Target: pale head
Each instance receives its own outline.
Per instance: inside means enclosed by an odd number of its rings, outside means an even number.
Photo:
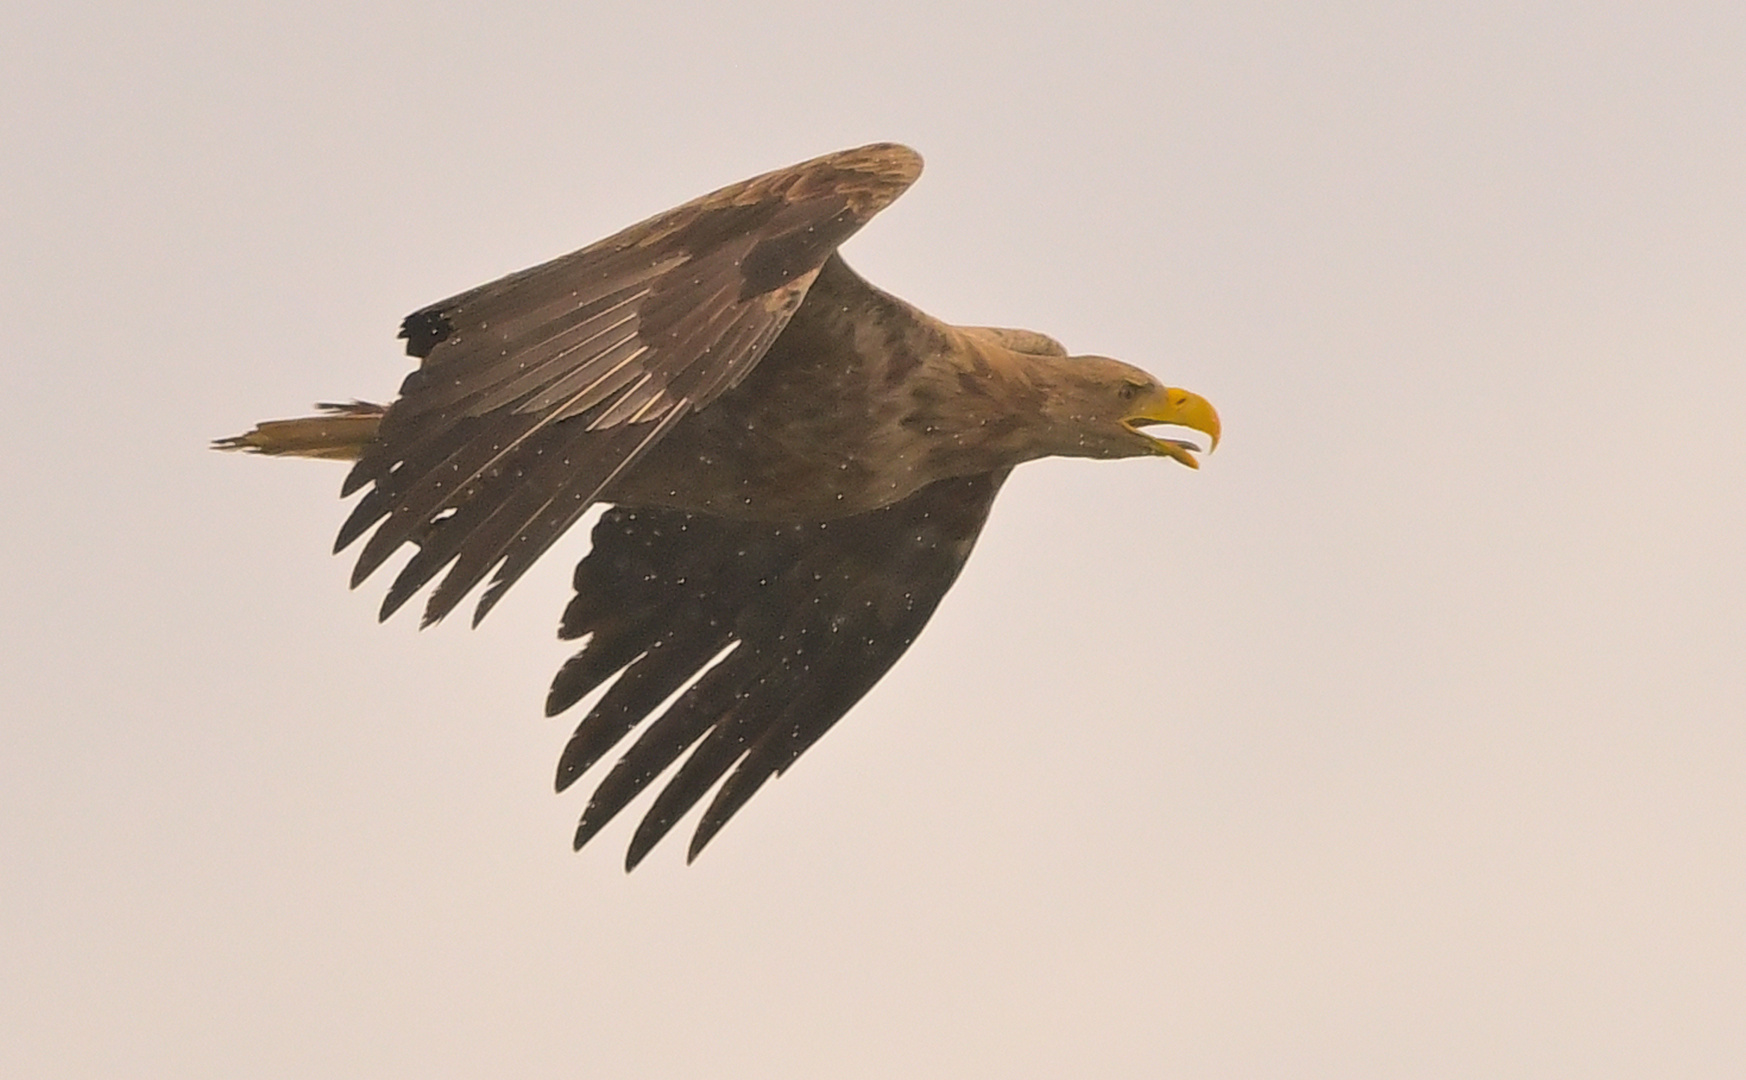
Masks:
[[[1075,356],[1056,359],[1049,366],[1043,413],[1048,422],[1044,454],[1108,459],[1151,455],[1169,457],[1195,469],[1199,465],[1193,454],[1202,450],[1197,444],[1179,438],[1157,437],[1140,429],[1158,425],[1171,425],[1203,433],[1208,437],[1207,453],[1217,446],[1221,422],[1209,401],[1187,390],[1166,386],[1140,368],[1103,356]]]

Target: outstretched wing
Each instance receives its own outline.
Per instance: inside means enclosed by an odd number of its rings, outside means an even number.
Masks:
[[[893,506],[823,524],[777,525],[738,522],[662,509],[615,507],[602,516],[574,579],[577,594],[563,616],[560,637],[589,639],[556,675],[547,702],[548,716],[564,711],[616,673],[623,673],[582,721],[559,760],[557,789],[570,786],[702,669],[708,670],[645,728],[597,787],[581,819],[574,843],[578,849],[680,756],[695,747],[659,793],[631,840],[625,866],[630,870],[717,781],[727,775],[696,828],[687,857],[693,858],[765,781],[784,770],[870,689],[915,639],[966,561],[1007,471],[936,482]]]
[[[345,481],[345,495],[370,486],[338,533],[336,552],[375,526],[353,569],[355,586],[408,541],[420,549],[392,584],[381,610],[384,619],[445,568],[449,570],[427,602],[425,623],[441,618],[494,569],[497,574],[475,613],[475,622],[616,477],[684,417],[739,382],[769,348],[831,252],[916,179],[922,162],[912,150],[893,144],[877,144],[821,157],[722,189],[563,257],[460,294],[407,316],[400,333],[422,365],[405,380],[376,435]]]

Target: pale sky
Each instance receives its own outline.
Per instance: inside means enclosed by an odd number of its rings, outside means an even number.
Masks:
[[[1717,3],[828,3],[456,5],[348,3],[12,5],[0,18],[0,288],[5,618],[0,624],[0,1075],[22,1077],[1338,1077],[1724,1077],[1746,1075],[1746,5]],[[393,335],[404,313],[756,172],[880,138],[919,148],[927,173],[844,251],[871,281],[950,321],[1030,326],[1207,395],[1225,418],[1225,442],[1197,474],[1162,461],[1037,463],[1014,475],[965,574],[917,645],[867,699],[686,867],[681,830],[628,878],[619,867],[641,801],[579,856],[568,849],[587,785],[553,796],[550,773],[579,712],[542,719],[545,685],[570,649],[553,636],[585,534],[572,534],[479,628],[374,622],[380,582],[348,594],[349,559],[330,557],[342,467],[213,454],[206,441],[323,400],[390,396],[409,365]]]

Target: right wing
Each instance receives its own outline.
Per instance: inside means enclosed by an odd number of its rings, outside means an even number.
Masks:
[[[1008,470],[938,481],[893,506],[823,524],[774,525],[726,520],[664,509],[613,507],[600,520],[574,578],[577,594],[565,612],[559,636],[589,640],[554,678],[547,702],[548,716],[564,711],[616,673],[623,673],[581,722],[558,763],[557,789],[566,789],[701,670],[703,676],[649,723],[596,788],[580,821],[574,844],[578,849],[687,750],[696,747],[666,783],[632,837],[625,866],[630,869],[726,774],[695,831],[687,857],[694,857],[765,781],[785,770],[873,686],[916,638],[967,559]]]
[[[746,375],[778,336],[824,262],[838,246],[912,183],[922,167],[919,155],[896,144],[876,144],[815,159],[719,190],[569,255],[463,293],[407,316],[400,333],[421,364],[406,380],[344,486],[345,495],[370,486],[338,534],[336,552],[375,527],[353,570],[354,587],[409,541],[420,548],[389,589],[380,613],[384,619],[447,566],[448,571],[427,602],[424,623],[440,619],[494,569],[497,574],[474,614],[476,623],[503,593],[583,512],[608,484],[692,410],[703,407]]]

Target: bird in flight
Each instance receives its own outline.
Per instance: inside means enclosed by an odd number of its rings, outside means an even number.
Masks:
[[[610,504],[595,526],[558,634],[584,643],[554,676],[546,715],[563,712],[615,677],[574,731],[556,769],[561,792],[641,728],[592,793],[574,837],[578,849],[680,758],[635,831],[625,861],[632,870],[681,817],[714,789],[690,842],[691,860],[766,781],[784,771],[875,684],[914,640],[960,571],[1011,468],[1037,457],[1163,457],[1197,468],[1195,443],[1142,430],[1168,424],[1219,439],[1220,421],[1209,402],[1115,359],[1069,355],[1055,339],[1026,330],[948,325],[867,283],[844,262],[836,249],[918,178],[922,158],[907,147],[883,142],[816,158],[712,192],[570,254],[463,292],[408,315],[399,333],[418,362],[390,404],[323,405],[319,416],[269,421],[214,445],[220,449],[353,461],[341,495],[361,494],[336,537],[336,552],[363,540],[351,579],[354,588],[403,547],[415,549],[387,587],[383,620],[432,582],[422,624],[439,621],[485,580],[474,624],[593,503]]]

